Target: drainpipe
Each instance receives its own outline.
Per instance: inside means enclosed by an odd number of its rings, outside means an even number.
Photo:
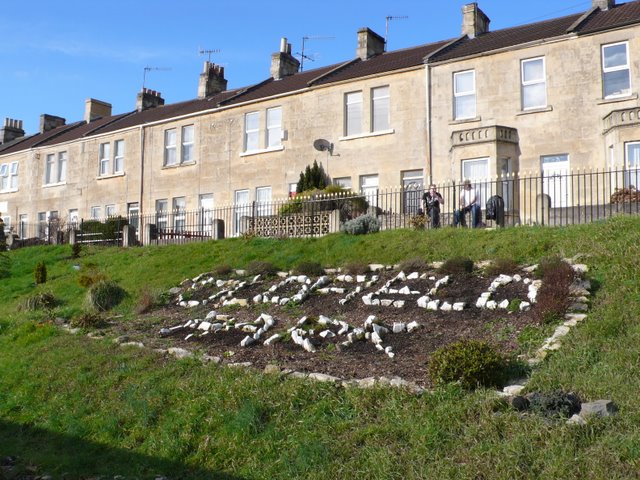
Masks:
[[[432,145],[432,103],[431,94],[432,90],[431,85],[431,67],[428,63],[426,66],[426,85],[427,113],[426,111],[427,119],[428,150],[428,158],[429,172],[428,176],[429,180],[429,184],[433,183],[433,176]]]
[[[139,222],[141,222],[143,213],[144,212],[143,207],[144,181],[144,163],[145,141],[145,134],[144,125],[140,124],[140,157],[141,161],[140,170],[140,187],[139,210]],[[143,226],[140,223],[139,227],[142,231]]]

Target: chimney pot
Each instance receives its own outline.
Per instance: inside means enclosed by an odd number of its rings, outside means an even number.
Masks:
[[[5,118],[4,123],[4,127],[0,131],[0,144],[3,144],[24,136],[25,133],[23,129],[23,121],[7,118]]]
[[[208,61],[205,61],[203,71],[200,75],[198,89],[198,98],[205,98],[216,94],[226,90],[227,86],[227,81],[224,77],[224,67],[212,63]]]
[[[136,100],[136,109],[140,111],[164,105],[165,101],[161,96],[161,93],[144,87],[140,93],[138,93]]]

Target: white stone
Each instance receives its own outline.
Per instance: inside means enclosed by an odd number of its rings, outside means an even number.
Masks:
[[[252,337],[254,336],[247,335],[241,342],[240,344],[242,347],[246,347],[251,345],[251,344],[255,343],[256,340]]]
[[[182,348],[175,347],[171,347],[166,351],[170,354],[180,359],[193,357],[193,353],[189,351]]]
[[[177,304],[182,307],[187,307],[187,302],[183,301],[181,301]]]
[[[375,315],[371,315],[365,320],[364,324],[365,328],[368,326],[372,325],[375,320],[376,320],[376,316]]]
[[[521,385],[511,385],[503,388],[503,392],[508,394],[512,396],[520,395],[520,393],[524,390],[525,386]]]
[[[308,317],[306,316],[302,316],[298,321],[296,325],[298,326],[302,326],[303,325],[308,321]]]
[[[571,266],[576,273],[582,273],[580,274],[586,273],[590,270],[589,269],[587,265],[583,264],[576,264]]]
[[[371,301],[371,305],[373,306],[377,306],[380,305],[380,300],[378,299],[374,299]]]
[[[405,304],[405,301],[403,300],[397,300],[393,302],[393,306],[396,308],[403,308]]]
[[[498,304],[498,307],[502,309],[507,309],[510,303],[509,300],[506,299],[504,300]]]
[[[217,313],[215,310],[212,310],[206,315],[205,320],[209,320],[216,319]]]
[[[350,275],[345,275],[344,277],[344,281],[347,283],[353,283],[354,281],[354,277]]]
[[[347,333],[350,327],[349,324],[343,321],[340,321],[339,324],[341,327],[341,328],[338,332],[339,335],[343,335]]]
[[[380,301],[380,305],[383,306],[387,307],[392,305],[393,304],[393,300],[389,299],[381,299]]]
[[[305,284],[310,279],[305,275],[298,275],[296,279],[298,283]]]
[[[440,288],[440,286],[448,284],[450,277],[447,275],[436,282],[435,287],[436,289]]]
[[[579,322],[583,321],[587,318],[587,314],[572,313],[567,313],[564,318],[568,320],[574,320],[577,322]]]
[[[387,353],[388,357],[392,359],[395,357],[395,353],[391,351]]]
[[[331,287],[330,290],[332,293],[343,294],[346,292],[345,288],[333,287]]]
[[[398,273],[394,279],[396,281],[404,281],[407,279],[406,274],[402,271]]]
[[[223,324],[221,323],[212,323],[210,329],[210,331],[216,332],[222,329],[223,328]]]
[[[377,333],[381,336],[386,334],[390,332],[389,331],[386,327],[373,323],[375,324],[372,324],[373,331]]]
[[[524,302],[524,301],[520,303],[519,307],[520,311],[526,311],[530,310],[531,306],[532,305],[528,302]]]
[[[330,330],[324,330],[319,333],[319,336],[323,338],[331,338],[335,337],[335,334]]]
[[[588,311],[588,305],[584,303],[574,303],[569,306],[568,310],[574,312],[581,312]]]
[[[384,348],[385,353],[387,353],[387,354],[391,352],[392,352],[393,349],[392,346],[388,346]]]
[[[485,306],[487,309],[494,310],[497,308],[497,302],[493,300],[488,300],[490,301],[487,301]]]
[[[331,319],[321,314],[318,319],[318,324],[322,325],[326,325],[325,326],[333,323]]]
[[[341,380],[340,378],[325,374],[319,373],[310,373],[309,375],[308,373],[308,378],[314,380],[322,382],[336,383],[340,381]]]
[[[243,332],[248,333],[255,333],[258,329],[259,328],[254,325],[243,325],[241,329]]]
[[[440,310],[443,311],[450,311],[452,310],[452,306],[449,302],[445,302],[441,305]]]
[[[409,287],[407,286],[405,286],[399,290],[398,293],[404,295],[410,295],[411,293],[411,291]]]
[[[273,335],[266,340],[265,339],[264,345],[268,346],[271,345],[276,342],[280,341],[282,338],[282,336],[281,335],[276,333],[276,334]]]
[[[587,425],[587,421],[581,416],[577,414],[575,414],[565,422],[567,423],[565,424],[570,425],[583,426]]]
[[[357,340],[362,340],[365,336],[365,332],[363,329],[359,328],[355,328],[352,333]]]
[[[520,274],[516,274],[513,276],[513,280],[516,282],[518,282],[522,281],[522,276]]]
[[[378,342],[376,345],[375,343],[375,348],[379,351],[384,351],[384,347],[380,344]]]
[[[280,299],[279,304],[281,306],[287,305],[289,303],[290,299],[285,297]]]
[[[254,304],[255,303],[262,303],[263,299],[263,295],[262,294],[258,294],[254,296],[252,300]]]
[[[356,281],[359,283],[364,283],[366,280],[366,275],[357,275],[356,277]]]
[[[426,308],[429,301],[431,300],[430,297],[426,296],[421,296],[417,301],[418,306],[422,308]]]
[[[555,339],[560,337],[565,336],[569,333],[570,329],[568,326],[560,325],[562,326],[557,327],[553,334],[551,338]]]
[[[457,302],[453,304],[453,310],[456,311],[463,311],[466,305],[465,302]]]
[[[375,331],[373,332],[372,332],[370,337],[372,342],[375,344],[380,344],[382,343],[382,339],[379,333]]]
[[[394,322],[392,328],[392,332],[395,333],[400,333],[406,331],[406,324],[401,322]]]
[[[523,268],[523,272],[524,271],[527,273],[533,273],[536,269],[537,271],[538,265],[536,265],[538,264]]]
[[[317,350],[315,348],[314,346],[308,338],[305,338],[302,345],[303,349],[308,352],[313,353]]]
[[[407,325],[407,331],[410,333],[419,328],[420,326],[417,321],[413,321],[408,324]]]
[[[206,321],[203,321],[203,322],[199,324],[197,328],[200,330],[207,331],[210,329],[211,325],[211,323]]]
[[[428,302],[427,307],[428,310],[437,311],[439,307],[441,301],[438,299]]]
[[[413,272],[410,274],[406,276],[407,280],[414,280],[419,278],[419,272]]]

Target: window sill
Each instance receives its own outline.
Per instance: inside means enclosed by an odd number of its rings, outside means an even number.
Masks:
[[[163,165],[162,169],[164,170],[167,169],[173,169],[182,167],[187,166],[192,166],[196,164],[196,161],[188,161],[190,162],[185,162],[172,165]]]
[[[597,100],[597,104],[600,105],[612,103],[622,102],[632,100],[637,100],[638,98],[638,94],[637,93],[623,96],[618,96],[606,98],[601,98]]]
[[[522,110],[515,115],[519,116],[526,115],[540,113],[553,111],[553,107],[551,106],[545,106],[547,107],[533,108],[525,110]]]
[[[383,130],[372,132],[340,137],[337,139],[340,141],[347,141],[357,139],[374,137],[386,135],[393,134],[395,133],[395,129],[389,129],[387,130]]]
[[[123,172],[121,173],[117,173],[106,175],[99,175],[97,178],[98,182],[100,180],[104,180],[116,177],[121,177],[125,176],[125,173]]]
[[[64,186],[68,183],[65,181],[64,182],[52,183],[42,185],[43,188],[50,188],[55,187]]]
[[[266,149],[260,149],[247,151],[240,153],[240,157],[250,156],[262,154],[267,153],[282,151],[284,150],[284,146],[280,145],[282,146],[268,148]]]
[[[461,119],[454,119],[449,122],[449,125],[456,125],[468,123],[477,122],[481,121],[481,117],[477,115],[477,117]]]
[[[12,189],[0,190],[0,194],[9,193],[14,193],[19,191],[19,189],[18,188],[14,188]]]

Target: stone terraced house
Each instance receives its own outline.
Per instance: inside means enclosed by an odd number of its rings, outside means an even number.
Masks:
[[[26,136],[20,120],[6,119],[0,134],[0,211],[7,225],[20,226],[57,217],[69,220],[181,210],[209,209],[222,205],[265,202],[294,193],[300,172],[316,159],[336,184],[362,191],[374,205],[377,189],[455,180],[538,174],[552,175],[583,168],[624,170],[622,182],[630,182],[640,164],[640,62],[640,0],[618,4],[613,0],[592,0],[592,8],[581,13],[491,32],[488,18],[475,2],[462,7],[462,36],[398,51],[386,52],[384,39],[366,27],[358,31],[356,57],[345,62],[302,72],[285,38],[272,58],[270,78],[245,88],[227,90],[224,68],[205,61],[196,99],[167,105],[159,93],[146,88],[138,94],[136,110],[114,115],[109,103],[88,98],[83,120],[67,124],[63,118],[42,114],[39,133]],[[563,188],[552,201],[562,205]],[[238,232],[238,225],[227,227],[228,235]]]

